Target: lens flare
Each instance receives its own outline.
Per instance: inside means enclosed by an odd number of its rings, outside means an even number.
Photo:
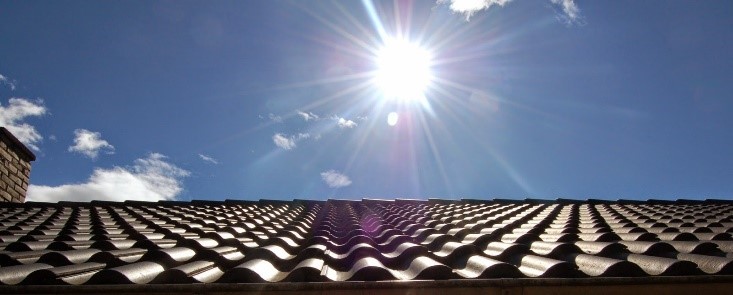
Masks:
[[[399,117],[399,115],[395,112],[390,112],[387,117],[387,121],[388,125],[393,126],[394,126],[397,124]]]

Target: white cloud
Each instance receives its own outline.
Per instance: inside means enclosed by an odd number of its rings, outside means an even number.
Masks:
[[[560,15],[561,20],[565,21],[567,24],[571,24],[577,22],[581,20],[580,10],[574,0],[550,0],[552,4],[554,4],[561,7],[563,11],[563,15]]]
[[[35,145],[40,142],[43,138],[33,125],[22,122],[26,117],[35,116],[40,116],[46,113],[47,111],[42,101],[32,101],[22,98],[9,98],[9,104],[6,108],[0,105],[0,126],[6,127],[13,135],[26,145],[32,149],[37,151],[40,149]]]
[[[0,75],[0,84],[3,84],[8,86],[11,90],[15,90],[16,88],[16,81],[9,78],[1,74]]]
[[[219,162],[215,159],[209,156],[203,154],[199,154],[199,157],[204,161],[209,162],[213,164],[218,164]]]
[[[482,10],[487,10],[494,6],[502,6],[514,0],[437,0],[438,4],[450,3],[449,8],[454,12],[463,14],[466,18],[468,20],[476,13]],[[577,22],[581,19],[580,10],[573,0],[549,0],[553,5],[560,6],[563,12],[560,16],[561,20],[562,20],[569,24]]]
[[[337,121],[338,126],[341,128],[353,128],[357,126],[357,123],[353,122],[355,121],[345,119],[343,118],[338,118]]]
[[[349,186],[352,182],[349,177],[334,170],[324,171],[320,174],[322,179],[329,187],[334,188],[338,188],[342,187]]]
[[[309,112],[297,111],[297,114],[302,117],[305,121],[318,120],[320,117],[317,115],[311,112]]]
[[[284,135],[280,133],[276,133],[272,138],[275,145],[283,149],[288,150],[292,149],[296,147],[296,145],[295,141],[291,138],[289,138]]]
[[[438,0],[437,3],[440,4],[450,2],[449,8],[453,11],[459,13],[464,14],[467,21],[475,13],[482,10],[489,9],[490,7],[495,5],[502,6],[513,0]]]
[[[55,202],[60,201],[81,201],[104,200],[114,201],[135,200],[153,201],[164,200],[173,200],[183,189],[182,179],[191,173],[166,161],[166,157],[158,153],[150,153],[147,158],[137,159],[132,167],[114,167],[110,169],[96,168],[86,183],[68,184],[57,186],[30,185],[27,194],[27,201]]]
[[[93,132],[85,129],[76,129],[74,132],[75,136],[74,145],[68,148],[68,152],[78,152],[92,159],[96,159],[100,151],[104,150],[108,154],[114,154],[114,146],[101,138],[101,133],[97,132]]]
[[[280,116],[275,115],[272,113],[271,112],[268,116],[268,118],[274,122],[278,123],[282,123],[283,122],[283,118]]]
[[[310,134],[306,133],[300,133],[296,135],[288,136],[284,134],[280,133],[276,133],[272,138],[275,145],[281,148],[286,150],[290,150],[296,147],[296,142],[310,137]]]

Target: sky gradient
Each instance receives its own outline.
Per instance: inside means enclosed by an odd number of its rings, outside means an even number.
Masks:
[[[572,1],[568,0],[460,1],[364,1],[218,1],[214,2],[164,1],[0,1],[0,124],[9,128],[35,152],[29,195],[30,200],[124,200],[392,198],[529,198],[678,199],[731,198],[733,189],[733,1]],[[420,101],[390,100],[375,84],[378,54],[388,38],[414,43],[430,53],[432,80]],[[387,122],[390,112],[399,117],[393,126]]]

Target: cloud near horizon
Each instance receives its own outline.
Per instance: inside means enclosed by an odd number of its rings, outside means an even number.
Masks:
[[[98,156],[100,151],[103,151],[107,154],[114,154],[115,147],[101,138],[101,133],[97,132],[93,132],[85,129],[76,129],[74,132],[75,136],[74,145],[68,148],[68,152],[76,152],[84,155],[92,159],[96,159]]]
[[[39,151],[37,144],[41,142],[43,138],[33,125],[23,122],[27,117],[37,116],[41,116],[47,113],[47,109],[41,100],[33,101],[23,98],[10,98],[7,108],[0,104],[0,126],[6,127],[16,138],[35,151]]]
[[[339,188],[348,186],[352,184],[352,182],[347,175],[342,174],[335,170],[328,170],[320,174],[323,181],[331,188]]]
[[[94,200],[116,201],[135,200],[153,201],[168,200],[174,200],[183,190],[182,179],[190,175],[190,172],[166,161],[167,157],[158,153],[150,153],[148,157],[135,160],[133,167],[114,167],[110,169],[95,168],[92,174],[85,183],[59,185],[61,186],[29,185],[26,201],[50,202],[67,201],[77,201],[86,202]]]

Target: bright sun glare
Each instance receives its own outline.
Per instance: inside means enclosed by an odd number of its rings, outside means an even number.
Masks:
[[[375,76],[377,85],[383,91],[386,98],[406,101],[422,99],[432,79],[431,66],[432,58],[429,51],[415,44],[402,40],[390,40],[378,51],[376,59],[378,68]]]

